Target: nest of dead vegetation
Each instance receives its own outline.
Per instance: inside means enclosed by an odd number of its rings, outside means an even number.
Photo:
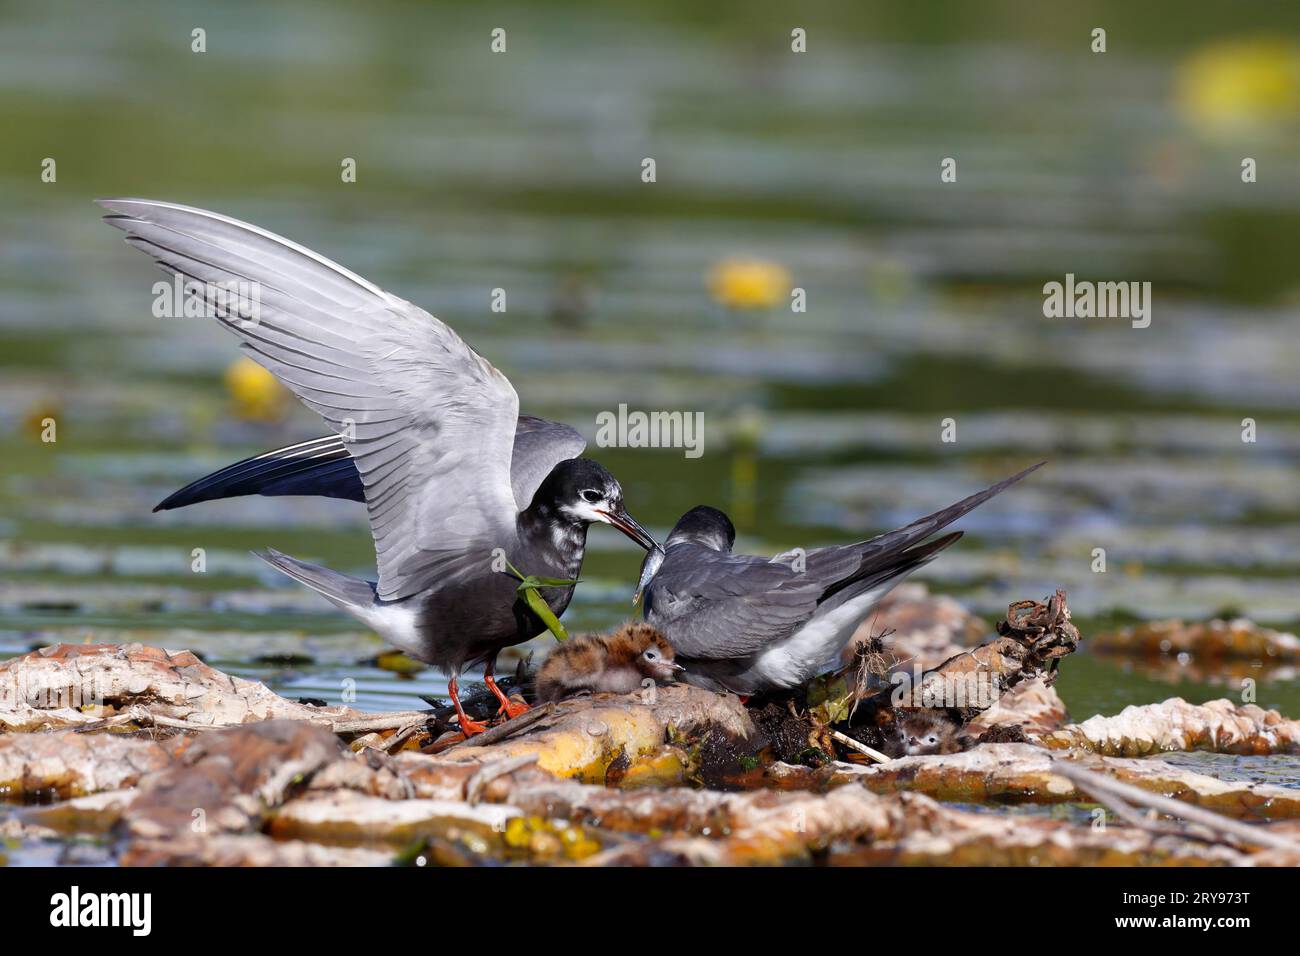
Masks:
[[[116,860],[126,864],[304,865],[409,863],[764,864],[792,862],[998,864],[1296,864],[1300,859],[1293,821],[1300,820],[1300,797],[1274,784],[1219,780],[1155,759],[1114,756],[1193,748],[1258,754],[1300,751],[1300,721],[1225,700],[1197,706],[1174,700],[1066,726],[1059,700],[1041,681],[1077,642],[1062,596],[1013,606],[996,638],[922,673],[911,689],[946,686],[939,677],[974,672],[1008,691],[958,730],[966,751],[856,765],[835,756],[861,757],[862,736],[914,715],[893,701],[878,659],[892,654],[885,634],[845,671],[790,696],[749,702],[684,685],[629,695],[598,695],[546,705],[438,754],[421,752],[442,723],[428,712],[370,714],[285,700],[259,684],[222,674],[190,655],[143,647],[62,645],[0,663],[0,795],[21,805],[0,810],[0,837],[41,840],[91,832],[106,835]],[[972,812],[935,802],[1099,802],[1117,821],[1105,828],[1034,815]],[[965,708],[926,708],[920,716],[965,720]]]
[[[996,626],[997,638],[951,656],[929,671],[899,671],[888,640],[893,633],[886,628],[859,642],[848,666],[793,693],[759,699],[756,719],[782,761],[812,766],[833,758],[878,762],[902,756],[960,752],[981,742],[1026,740],[1023,728],[1015,724],[972,727],[972,722],[995,707],[1008,692],[1036,678],[1049,688],[1055,680],[1061,660],[1078,648],[1081,638],[1072,621],[1063,589],[1041,601],[1027,600],[1013,602]]]

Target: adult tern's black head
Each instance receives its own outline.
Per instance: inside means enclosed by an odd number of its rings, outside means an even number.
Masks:
[[[736,535],[734,526],[726,514],[718,509],[702,505],[691,509],[682,516],[673,528],[666,542],[669,546],[680,541],[691,541],[717,551],[730,552],[734,544]]]
[[[730,553],[735,541],[735,527],[725,513],[713,507],[700,505],[685,513],[674,526],[665,542],[664,548],[683,543],[695,544],[713,551]],[[649,549],[643,562],[637,587],[632,602],[634,606],[640,603],[647,587],[657,574],[667,556],[665,550],[657,546]]]
[[[656,547],[655,539],[624,509],[622,489],[617,480],[600,464],[589,459],[577,458],[560,462],[551,471],[534,496],[533,509],[543,508],[555,519],[583,527],[594,522],[606,523],[616,528],[646,550]]]

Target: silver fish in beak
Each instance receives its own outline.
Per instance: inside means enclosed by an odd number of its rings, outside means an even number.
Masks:
[[[640,603],[645,589],[661,567],[665,558],[665,550],[657,544],[648,550],[642,565],[637,588],[632,601],[634,607]]]

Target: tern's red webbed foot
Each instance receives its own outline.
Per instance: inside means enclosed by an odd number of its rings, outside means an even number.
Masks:
[[[485,684],[501,704],[497,714],[504,713],[509,720],[526,713],[532,708],[521,700],[508,697],[499,688],[489,670],[485,677]]]
[[[458,726],[462,736],[466,739],[476,734],[482,733],[487,730],[487,725],[482,722],[472,720],[465,712],[459,700],[457,679],[453,676],[449,682],[449,695],[457,715]]]
[[[530,705],[516,698],[506,698],[502,704],[500,712],[504,712],[508,719],[512,719],[526,713],[532,709]]]
[[[482,733],[488,729],[488,725],[483,722],[473,720],[467,717],[458,717],[458,724],[461,736],[466,739],[474,735]]]

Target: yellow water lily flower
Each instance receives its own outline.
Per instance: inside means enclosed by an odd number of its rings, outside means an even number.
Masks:
[[[62,408],[53,400],[44,400],[33,405],[25,412],[22,424],[23,431],[36,442],[52,443],[57,440],[62,414]]]
[[[715,300],[725,307],[732,309],[751,309],[770,308],[785,300],[790,293],[791,279],[789,271],[782,265],[773,261],[754,258],[728,258],[719,262],[711,269],[708,279],[709,289]]]
[[[1215,134],[1227,132],[1246,126],[1294,120],[1300,113],[1300,45],[1281,37],[1262,36],[1239,38],[1210,44],[1195,52],[1179,65],[1176,81],[1176,92],[1179,108],[1185,118],[1204,133]]]
[[[401,677],[411,677],[424,671],[427,665],[397,650],[390,650],[379,654],[375,659],[375,663],[378,668],[389,672]]]
[[[253,421],[276,421],[284,416],[289,392],[268,371],[247,357],[240,357],[227,368],[224,377],[224,383],[233,403],[235,415],[243,419]]]

